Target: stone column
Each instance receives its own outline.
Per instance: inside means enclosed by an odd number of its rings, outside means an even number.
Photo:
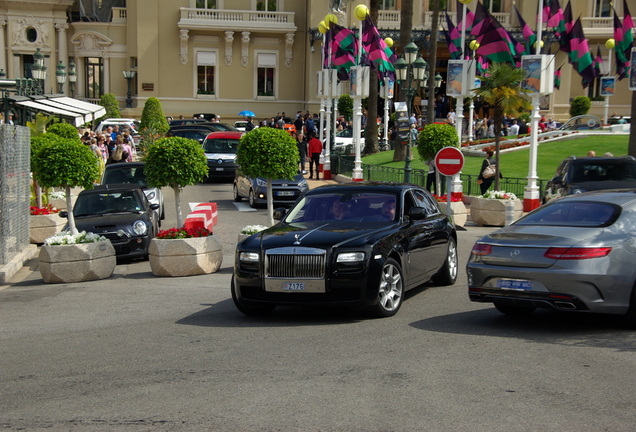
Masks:
[[[0,20],[0,47],[4,47],[7,46],[5,36],[5,30],[7,22],[6,20]],[[0,50],[0,68],[4,70],[7,75],[7,79],[9,76],[9,72],[4,49]]]
[[[109,52],[103,49],[102,53],[104,64],[104,82],[103,84],[104,90],[102,94],[109,93],[110,93],[110,73],[111,75],[110,67],[110,63]]]
[[[66,68],[67,77],[63,87],[63,94],[67,95],[68,89],[68,70],[69,72],[68,63],[69,63],[68,56],[68,44],[66,32],[70,26],[66,23],[56,23],[55,27],[57,30],[58,54],[58,65],[61,60]],[[57,79],[56,81],[55,81],[57,86]]]
[[[248,65],[249,55],[250,32],[246,31],[242,32],[242,42],[241,63],[244,68]]]

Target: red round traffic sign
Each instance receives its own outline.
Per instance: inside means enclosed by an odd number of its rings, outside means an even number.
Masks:
[[[451,176],[460,172],[464,164],[464,156],[458,148],[452,147],[445,147],[438,151],[435,157],[435,165],[440,174],[447,176]]]

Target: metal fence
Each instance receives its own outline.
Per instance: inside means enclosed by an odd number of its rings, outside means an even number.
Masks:
[[[362,163],[361,167],[363,172],[363,177],[365,181],[376,181],[403,182],[404,176],[404,168],[399,168],[371,165]],[[514,193],[517,197],[522,198],[528,182],[526,178],[504,178],[500,180],[499,189],[508,192]],[[336,167],[336,174],[340,174],[348,177],[352,176],[354,165],[353,157],[341,156],[332,158],[332,173]],[[481,194],[479,186],[477,182],[478,175],[473,175],[461,174],[462,188],[464,195],[472,195],[476,196]],[[411,175],[411,183],[425,187],[426,183],[427,171],[418,169],[413,169]],[[543,191],[546,180],[540,178],[537,182],[540,191]]]
[[[0,127],[0,266],[8,263],[30,244],[29,228],[30,180],[30,130],[26,127],[3,124]]]

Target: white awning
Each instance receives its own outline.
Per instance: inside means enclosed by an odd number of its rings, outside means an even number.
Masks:
[[[31,111],[35,111],[55,115],[72,120],[74,125],[78,127],[105,115],[106,111],[104,107],[75,99],[67,97],[48,97],[44,98],[39,98],[35,100],[16,102],[16,105],[27,107]]]

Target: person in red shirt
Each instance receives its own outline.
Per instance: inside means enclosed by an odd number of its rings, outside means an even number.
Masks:
[[[310,133],[311,138],[308,144],[308,152],[310,156],[310,161],[309,165],[310,171],[310,179],[313,178],[313,168],[315,163],[316,175],[316,179],[319,180],[319,164],[320,156],[322,152],[323,148],[322,144],[319,139],[316,138],[315,132]]]

